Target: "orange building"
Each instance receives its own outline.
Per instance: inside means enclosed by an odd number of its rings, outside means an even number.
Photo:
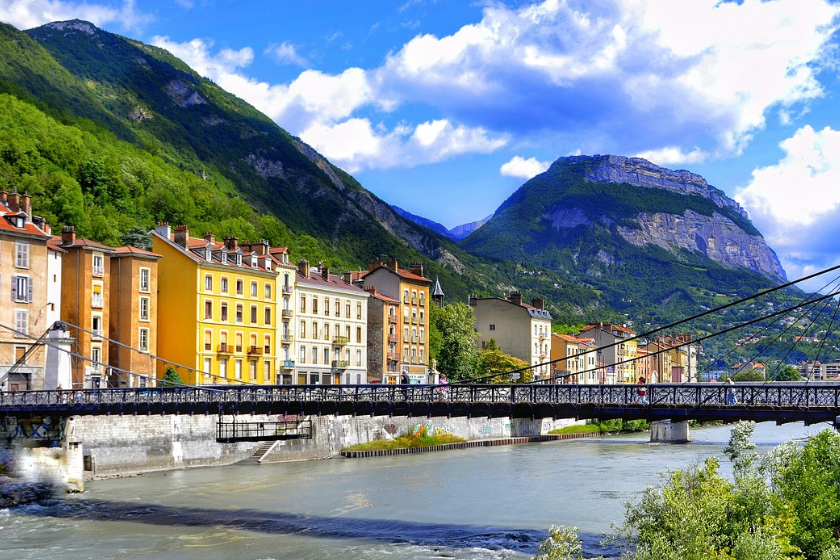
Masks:
[[[57,245],[67,252],[62,259],[61,312],[61,319],[72,327],[79,327],[75,332],[74,353],[84,357],[72,359],[72,382],[74,388],[95,388],[104,387],[108,381],[106,365],[109,361],[109,349],[105,339],[109,330],[110,259],[115,249],[83,238],[76,238],[74,226],[64,226]]]
[[[130,246],[117,247],[110,256],[109,321],[109,363],[113,368],[109,381],[110,386],[121,387],[139,387],[154,386],[156,372],[154,356],[157,352],[157,328],[158,260],[161,256],[152,252]]]

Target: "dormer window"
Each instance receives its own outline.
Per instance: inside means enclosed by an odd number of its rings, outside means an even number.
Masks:
[[[271,259],[267,257],[264,260],[264,267],[265,269],[270,271],[271,269]]]
[[[222,250],[220,256],[220,260],[222,264],[227,264],[227,254],[226,250]]]
[[[256,254],[251,254],[250,259],[250,266],[256,268],[257,266],[257,260],[258,258]]]
[[[21,216],[18,216],[15,218],[16,222],[16,226],[21,229],[24,228],[25,224],[25,218]]]
[[[242,264],[242,255],[237,253],[235,256],[235,263],[237,266],[241,266]]]

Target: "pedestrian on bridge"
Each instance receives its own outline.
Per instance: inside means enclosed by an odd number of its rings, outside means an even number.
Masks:
[[[735,383],[731,377],[726,380],[727,387],[726,396],[726,404],[731,406],[737,404],[737,400],[735,394],[734,387]]]
[[[638,397],[638,403],[643,405],[647,405],[648,401],[646,395],[646,380],[644,376],[640,376],[637,383],[638,385],[637,391]]]

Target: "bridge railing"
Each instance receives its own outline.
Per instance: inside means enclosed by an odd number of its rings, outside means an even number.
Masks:
[[[697,407],[752,406],[773,407],[840,407],[840,383],[769,382],[765,383],[740,383],[733,385],[716,383],[672,384],[646,385],[647,404],[639,402],[637,385],[624,384],[612,385],[504,385],[500,384],[478,385],[314,385],[172,387],[135,389],[89,389],[83,390],[0,392],[0,410],[16,408],[66,408],[75,406],[102,407],[121,405],[177,404],[278,403],[363,403],[472,403],[505,404],[537,403],[604,406]]]

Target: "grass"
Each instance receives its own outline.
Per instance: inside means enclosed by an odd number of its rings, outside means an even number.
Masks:
[[[618,419],[601,422],[595,422],[583,425],[575,425],[551,430],[549,434],[589,433],[598,433],[602,434],[611,433],[630,433],[646,431],[650,428],[650,424],[644,420],[638,420],[626,421]]]
[[[555,429],[548,432],[550,434],[568,434],[591,433],[601,433],[600,424],[594,423],[596,424],[574,425]]]
[[[442,434],[429,436],[425,426],[414,433],[400,436],[392,440],[379,440],[358,444],[342,449],[342,451],[367,451],[388,450],[409,448],[428,447],[452,443],[460,443],[466,441],[465,439],[455,436],[447,434]]]

